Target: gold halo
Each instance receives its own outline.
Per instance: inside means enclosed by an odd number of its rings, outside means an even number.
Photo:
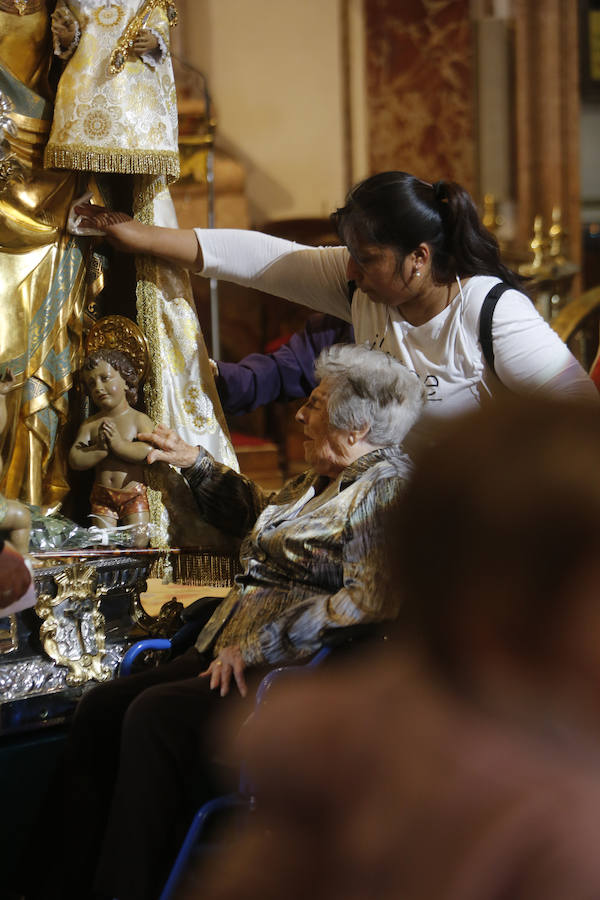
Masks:
[[[126,317],[118,315],[111,315],[99,319],[90,329],[86,343],[86,356],[100,349],[109,350],[117,350],[127,355],[131,360],[137,372],[140,386],[146,378],[149,370],[149,351],[146,339],[142,332],[134,321]]]

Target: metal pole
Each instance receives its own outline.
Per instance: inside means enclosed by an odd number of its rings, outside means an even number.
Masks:
[[[174,53],[171,55],[183,66],[193,72],[201,81],[205,104],[208,144],[206,170],[207,186],[207,224],[209,228],[215,228],[215,200],[214,177],[214,132],[212,120],[212,103],[207,81],[205,74],[180,56]],[[218,283],[216,279],[211,278],[209,282],[210,298],[211,344],[211,355],[214,360],[219,360],[221,355],[220,338]]]
[[[221,356],[220,337],[218,283],[217,279],[211,278],[209,283],[210,291],[211,333],[212,338],[211,343],[211,355],[214,360],[219,360]],[[215,228],[215,207],[214,184],[214,146],[212,142],[210,143],[207,155],[207,182],[208,228]]]

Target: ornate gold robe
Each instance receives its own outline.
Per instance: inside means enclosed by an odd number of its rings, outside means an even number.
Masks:
[[[65,9],[76,21],[78,30],[69,60],[59,82],[55,103],[54,118],[45,156],[46,166],[101,172],[139,174],[164,174],[173,179],[179,176],[177,105],[174,78],[169,51],[169,20],[163,4],[146,0],[59,0],[57,7]],[[159,41],[159,49],[141,58],[131,52],[122,51],[122,68],[118,69],[110,62],[128,27],[133,38],[140,28],[151,29]],[[64,58],[70,51],[58,54]]]
[[[12,368],[20,388],[8,396],[8,425],[2,439],[3,474],[0,490],[7,496],[39,505],[53,506],[59,503],[68,490],[65,454],[57,436],[68,415],[68,392],[81,359],[83,306],[86,289],[86,242],[67,235],[65,229],[69,206],[78,193],[77,177],[68,172],[50,172],[43,169],[43,150],[50,129],[52,106],[37,90],[45,91],[50,49],[50,36],[47,9],[38,3],[35,13],[21,15],[0,10],[0,102],[5,112],[0,124],[0,139],[6,156],[0,168],[0,364]]]

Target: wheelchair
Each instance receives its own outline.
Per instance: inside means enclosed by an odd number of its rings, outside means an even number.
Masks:
[[[218,849],[210,830],[217,817],[234,812],[236,833],[247,825],[259,801],[251,778],[242,760],[237,790],[209,800],[202,805],[193,818],[160,896],[160,900],[174,900],[192,860],[200,853],[211,854]],[[303,677],[322,665],[333,655],[337,657],[375,640],[388,640],[390,625],[386,624],[363,624],[328,630],[322,637],[322,648],[305,664],[276,667],[264,676],[256,692],[254,710],[249,719],[268,701],[270,693],[286,679]],[[133,673],[136,664],[142,657],[156,663],[156,654],[178,654],[191,645],[221,598],[212,603],[212,597],[210,601],[201,601],[196,609],[189,607],[187,611],[187,621],[171,640],[155,638],[139,641],[130,648],[123,658],[119,674],[123,676]]]

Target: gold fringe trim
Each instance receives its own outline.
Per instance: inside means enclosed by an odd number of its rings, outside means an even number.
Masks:
[[[126,27],[110,57],[109,70],[114,75],[122,71],[126,62],[128,52],[131,47],[136,36],[143,26],[145,18],[157,7],[163,7],[170,27],[174,26],[178,23],[177,9],[173,0],[146,0],[142,7]]]
[[[160,349],[157,320],[158,299],[156,286],[147,279],[151,276],[146,267],[151,264],[148,257],[139,257],[135,260],[138,280],[136,290],[138,323],[148,342],[149,356],[152,361],[149,377],[144,386],[144,395],[147,414],[156,423],[164,422],[164,406],[160,373],[161,350]],[[163,507],[161,491],[153,486],[154,479],[151,467],[148,467],[148,496],[151,520],[157,530],[152,545],[160,548],[168,547],[169,537],[163,521]],[[157,566],[162,570],[166,560],[160,559]]]
[[[161,352],[159,332],[159,298],[157,260],[150,256],[136,256],[135,263],[137,284],[136,289],[136,301],[138,324],[146,338],[151,362],[149,376],[144,386],[144,394],[147,415],[156,423],[164,422],[164,402],[160,369]],[[134,181],[134,193],[133,212],[136,219],[144,224],[155,225],[154,200],[161,191],[167,189],[164,178],[141,178]],[[169,537],[163,516],[164,509],[161,492],[154,485],[158,484],[151,467],[148,467],[148,496],[151,521],[156,529],[153,546],[164,549],[168,547]],[[155,565],[158,575],[162,576],[169,572],[170,564],[168,557],[160,556]]]
[[[234,576],[241,571],[239,559],[235,554],[229,555],[221,555],[210,551],[190,550],[168,555],[172,568],[174,582],[200,586],[229,587],[233,584]],[[165,560],[157,559],[154,564],[149,577],[159,577],[162,573],[159,564]]]
[[[167,189],[172,180],[163,175],[159,175],[146,178],[142,178],[136,179],[134,203],[134,217],[147,224],[154,224],[153,202],[162,193]],[[152,271],[152,277],[156,277],[154,268]],[[144,209],[146,209],[146,216],[142,218]]]
[[[68,169],[82,171],[92,171],[122,174],[165,175],[172,179],[178,179],[180,171],[179,153],[175,151],[137,151],[114,149],[98,150],[86,147],[67,149],[57,145],[47,144],[43,161],[46,168]]]

